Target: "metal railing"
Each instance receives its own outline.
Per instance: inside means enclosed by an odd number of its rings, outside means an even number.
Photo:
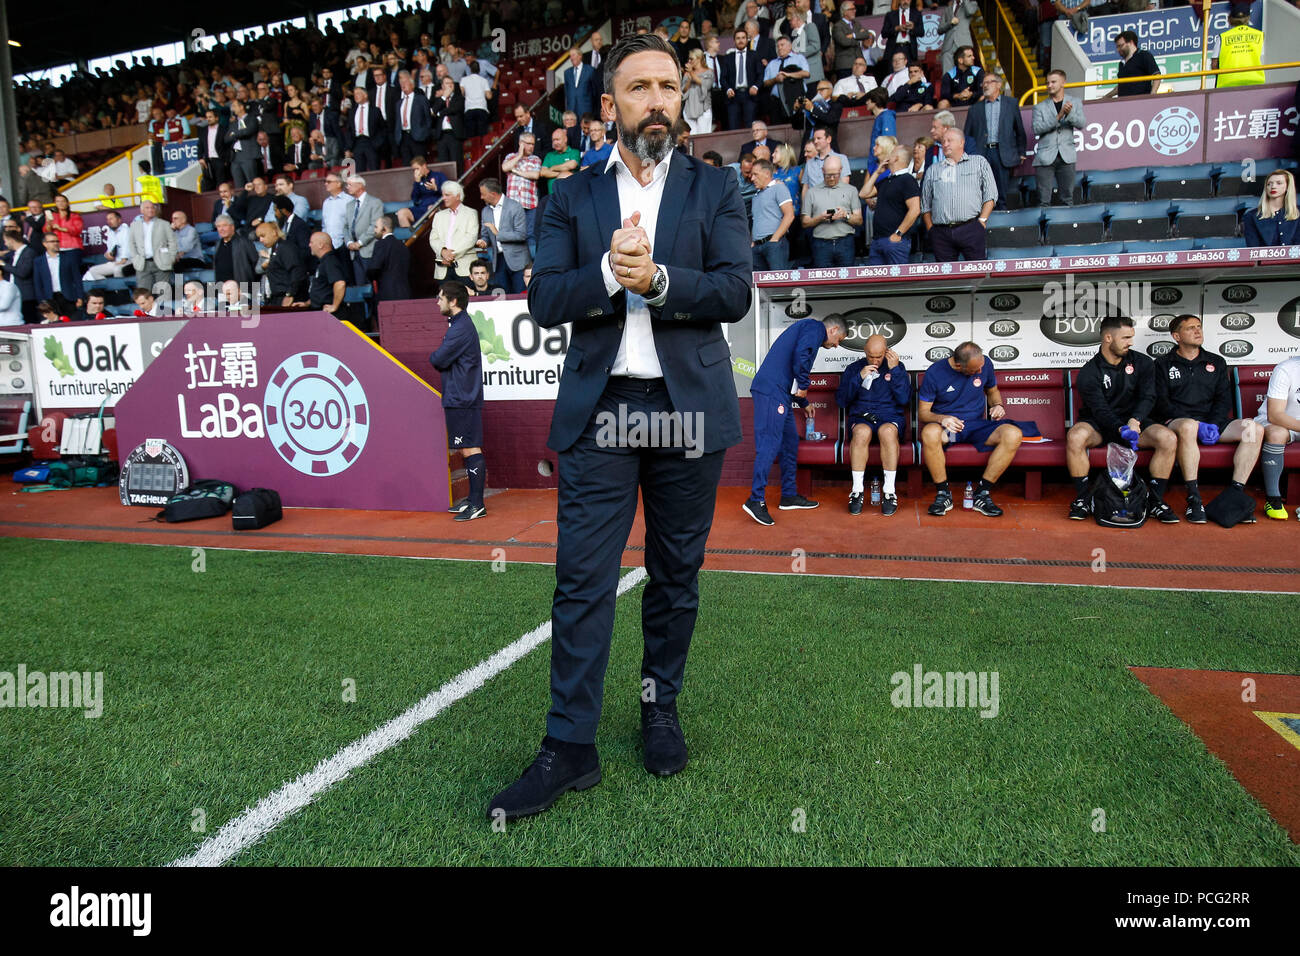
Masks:
[[[1000,0],[984,0],[983,6],[985,23],[1006,76],[1012,96],[1018,90],[1027,89],[1031,92],[1039,88],[1039,79],[1030,55],[1025,49],[1016,35],[1011,18]]]
[[[1106,79],[1068,82],[1063,84],[1064,88],[1079,88],[1093,86],[1104,86],[1160,80],[1160,81],[1195,77],[1215,76],[1224,74],[1300,68],[1300,62],[1286,62],[1284,63],[1253,65],[1231,68],[1226,68],[1165,74],[1159,74],[1119,79]],[[1027,91],[1020,97],[1019,104],[1023,107],[1030,96],[1034,95],[1037,103],[1037,94],[1046,91],[1046,85],[1038,85]]]

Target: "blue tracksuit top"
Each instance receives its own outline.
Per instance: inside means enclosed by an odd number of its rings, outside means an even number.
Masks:
[[[906,419],[911,392],[908,374],[902,362],[891,370],[883,359],[877,376],[869,390],[861,377],[861,370],[870,363],[865,357],[853,363],[843,370],[837,394],[837,403],[852,416],[864,416],[870,412],[883,421],[901,422]]]
[[[826,327],[820,319],[808,318],[796,322],[784,330],[773,343],[754,378],[750,391],[773,398],[785,398],[791,395],[791,382],[798,382],[798,389],[806,389],[810,381],[810,373],[817,351],[826,340]]]
[[[447,333],[441,345],[430,356],[430,363],[442,373],[442,407],[463,408],[481,406],[483,402],[482,355],[477,331],[468,312],[462,310],[451,319]]]

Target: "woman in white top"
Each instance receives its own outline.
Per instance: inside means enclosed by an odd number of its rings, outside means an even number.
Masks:
[[[17,285],[8,278],[7,270],[4,270],[4,279],[0,279],[0,326],[8,326],[23,325],[24,321],[21,309],[21,298]]]
[[[715,81],[713,73],[706,65],[704,52],[699,48],[691,50],[683,74],[683,115],[689,127],[691,134],[706,134],[713,132],[713,118],[710,93]]]

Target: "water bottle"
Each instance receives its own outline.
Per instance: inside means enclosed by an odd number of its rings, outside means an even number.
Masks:
[[[973,483],[968,481],[965,488],[964,496],[962,505],[964,509],[973,509],[974,489]]]
[[[813,442],[815,433],[814,428],[814,419],[812,415],[808,415],[806,418],[806,423],[805,440]]]
[[[879,506],[882,500],[881,489],[881,483],[879,477],[872,478],[870,489],[870,498],[872,506]]]

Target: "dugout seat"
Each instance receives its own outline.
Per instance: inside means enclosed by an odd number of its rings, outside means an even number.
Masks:
[[[1035,422],[1047,442],[1024,442],[1018,450],[1010,468],[1025,472],[1025,500],[1040,500],[1042,493],[1042,470],[1046,468],[1063,467],[1065,463],[1066,397],[1062,370],[1010,370],[997,373],[999,391],[1009,419]],[[945,462],[950,467],[978,467],[987,463],[990,453],[977,451],[968,443],[945,446]],[[913,416],[919,415],[919,391],[924,372],[917,374],[913,395]]]

